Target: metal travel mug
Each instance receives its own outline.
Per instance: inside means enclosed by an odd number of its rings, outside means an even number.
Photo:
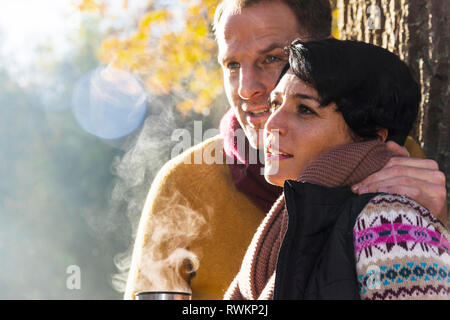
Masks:
[[[139,292],[135,294],[136,301],[137,300],[191,300],[191,298],[192,294],[187,292],[182,292],[160,291],[145,291],[143,292]]]

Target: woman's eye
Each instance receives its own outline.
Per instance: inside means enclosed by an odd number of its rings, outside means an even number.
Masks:
[[[269,102],[270,112],[274,113],[273,112],[280,106],[280,103],[279,102],[274,100],[275,101],[271,101]]]
[[[299,114],[306,115],[315,114],[315,113],[312,109],[305,105],[302,104],[297,107],[297,111]]]

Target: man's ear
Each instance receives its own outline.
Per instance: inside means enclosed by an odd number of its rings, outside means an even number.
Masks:
[[[379,137],[380,137],[383,142],[387,142],[386,141],[388,134],[388,129],[384,128],[380,128],[377,133]]]

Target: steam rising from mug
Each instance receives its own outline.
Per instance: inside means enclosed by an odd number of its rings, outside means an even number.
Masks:
[[[89,133],[103,139],[117,139],[125,136],[136,130],[142,123],[146,115],[147,105],[147,96],[144,89],[134,76],[125,71],[110,66],[98,68],[84,76],[76,83],[72,97],[72,110],[76,119],[82,128]]]
[[[171,197],[163,197],[150,190],[149,196],[144,207],[142,219],[140,223],[142,230],[138,230],[136,241],[137,245],[134,249],[135,260],[125,262],[131,265],[130,272],[127,285],[132,285],[134,292],[145,291],[165,291],[190,292],[189,279],[199,267],[199,256],[202,252],[191,250],[193,243],[209,235],[209,219],[212,212],[207,205],[199,212],[192,209],[187,199],[181,193],[175,192]],[[144,214],[150,211],[150,205],[154,205],[155,197],[157,197],[158,206],[153,209],[154,214],[150,217]],[[120,279],[120,275],[116,275],[115,285],[123,283],[124,278]],[[126,292],[125,296],[131,296],[132,292]],[[157,176],[155,185],[159,184]]]

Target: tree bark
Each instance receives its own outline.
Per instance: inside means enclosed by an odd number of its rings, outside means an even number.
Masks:
[[[448,91],[449,87],[449,44],[450,40],[449,15],[449,1],[445,0],[337,0],[337,6],[339,14],[338,25],[340,39],[348,39],[364,41],[379,45],[399,55],[401,59],[409,65],[421,86],[422,99],[418,118],[411,134],[420,144],[428,158],[436,160],[447,179],[447,191],[450,189],[450,108]],[[377,14],[375,8],[379,8],[379,20],[375,22]],[[447,200],[450,209],[450,194],[447,192]]]

